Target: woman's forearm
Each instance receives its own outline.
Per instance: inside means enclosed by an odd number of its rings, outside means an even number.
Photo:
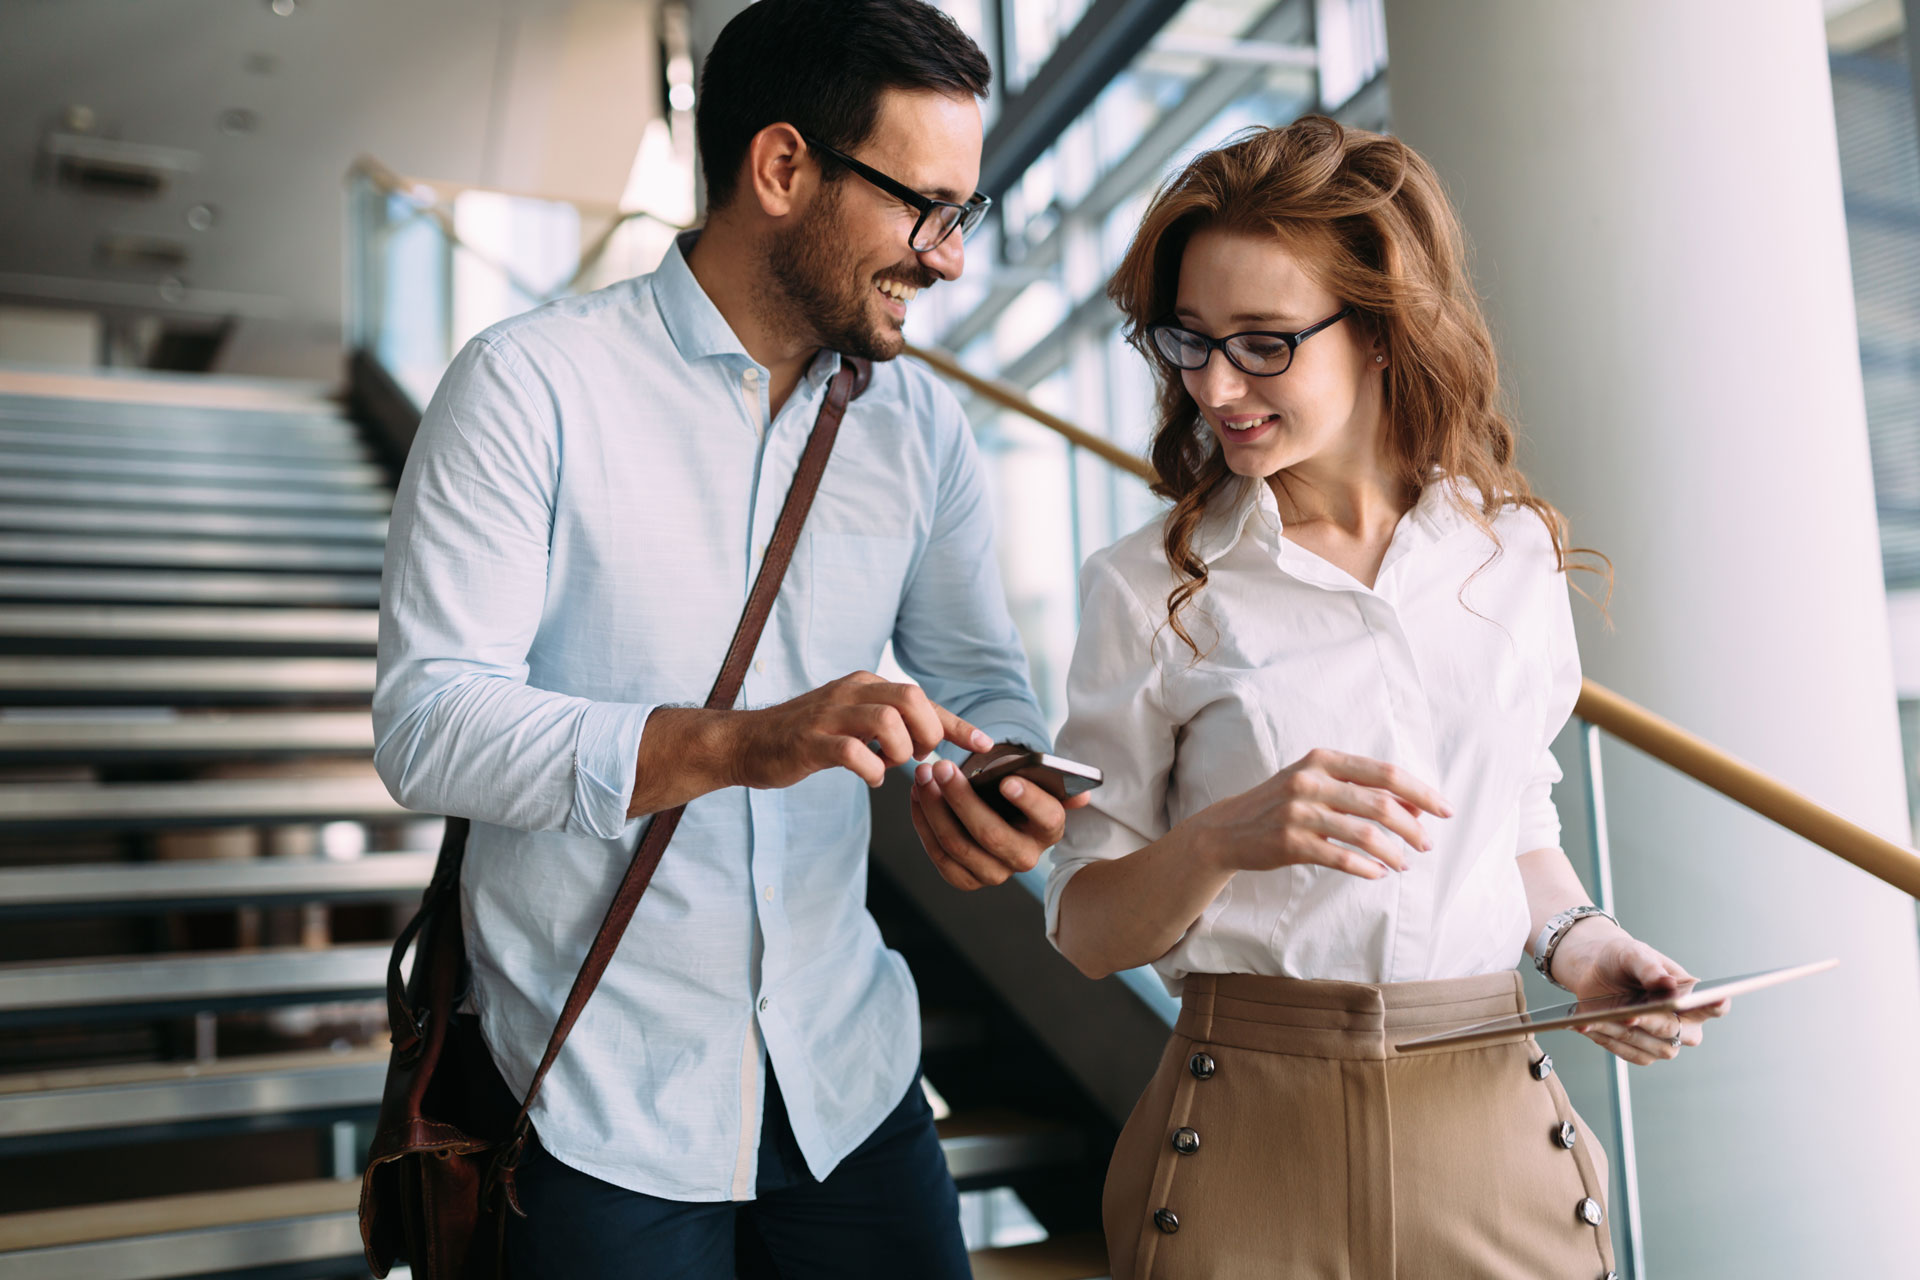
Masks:
[[[1530,921],[1527,945],[1530,952],[1534,939],[1547,920],[1561,911],[1591,902],[1591,898],[1563,851],[1557,848],[1544,848],[1521,855],[1517,860],[1529,909]]]
[[[1155,961],[1173,947],[1236,873],[1213,852],[1212,843],[1191,823],[1123,858],[1090,863],[1077,871],[1063,888],[1058,908],[1058,937],[1061,952],[1087,976],[1097,978]]]
[[[1526,947],[1530,955],[1541,928],[1551,917],[1572,907],[1591,903],[1592,899],[1562,850],[1555,848],[1533,850],[1517,859],[1529,908],[1530,924]],[[1576,928],[1584,934],[1618,929],[1600,916],[1577,922]]]

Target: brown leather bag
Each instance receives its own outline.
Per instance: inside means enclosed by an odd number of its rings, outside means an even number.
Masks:
[[[524,1099],[517,1102],[498,1072],[472,1018],[454,1016],[468,980],[458,884],[469,823],[450,817],[436,869],[419,909],[393,945],[387,980],[392,1051],[381,1108],[360,1197],[360,1225],[367,1261],[378,1278],[399,1261],[409,1262],[416,1280],[498,1280],[505,1276],[504,1235],[508,1212],[522,1215],[513,1179],[531,1134],[529,1112],[549,1069],[604,972],[682,815],[683,807],[656,814],[644,835],[581,967]],[[827,391],[722,668],[705,705],[710,709],[732,708],[798,540],[847,406],[868,385],[870,364],[845,356]],[[418,942],[410,978],[402,978],[404,956]]]

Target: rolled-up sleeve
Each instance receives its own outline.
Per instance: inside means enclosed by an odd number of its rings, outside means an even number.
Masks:
[[[904,591],[892,638],[896,660],[934,701],[999,741],[1020,741],[1045,750],[1051,737],[1032,689],[1026,652],[1009,614],[994,547],[994,516],[978,449],[957,403],[942,389],[935,402],[942,421],[937,437],[943,444],[933,523]],[[957,760],[968,753],[944,746],[941,753]]]
[[[1105,778],[1088,807],[1069,813],[1065,837],[1052,851],[1045,901],[1047,936],[1058,947],[1059,900],[1068,881],[1088,863],[1125,857],[1166,834],[1169,828],[1167,800],[1170,773],[1174,765],[1177,729],[1165,705],[1162,667],[1157,650],[1165,629],[1155,626],[1146,609],[1103,552],[1089,558],[1080,575],[1081,628],[1067,678],[1069,714],[1056,748],[1062,755],[1101,768]]]
[[[528,685],[528,655],[543,616],[560,452],[557,410],[509,343],[482,337],[468,344],[450,368],[422,420],[395,500],[383,578],[374,714],[377,770],[396,799],[411,810],[464,817],[523,830],[614,838],[626,827],[640,737],[652,705],[595,701]]]
[[[1581,691],[1582,675],[1565,574],[1556,572],[1542,602],[1548,613],[1546,629],[1545,713],[1536,767],[1522,789],[1515,856],[1538,850],[1561,847],[1561,821],[1552,797],[1552,788],[1564,775],[1550,748],[1572,713]]]

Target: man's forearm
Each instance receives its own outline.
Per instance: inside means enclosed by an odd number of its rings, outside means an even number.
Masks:
[[[634,792],[628,808],[628,817],[638,817],[675,808],[701,796],[735,784],[738,721],[744,712],[663,706],[650,714],[643,731],[637,756]]]

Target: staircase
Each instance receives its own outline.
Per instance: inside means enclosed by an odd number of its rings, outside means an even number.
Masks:
[[[430,876],[439,821],[400,810],[373,772],[369,711],[381,556],[397,441],[411,439],[412,422],[357,425],[307,390],[199,378],[60,378],[0,373],[0,1280],[362,1276],[354,1196],[387,1057],[382,992],[387,946]],[[1104,1275],[1097,1192],[1127,1085],[1088,1089],[1085,1058],[1136,1071],[1140,1055],[1069,1043],[1086,1016],[1065,1016],[1044,1036],[1033,1031],[1035,991],[1098,1011],[1106,984],[1087,984],[1044,948],[1029,893],[1000,890],[1028,935],[1002,944],[950,919],[964,895],[932,892],[897,786],[880,793],[870,906],[921,982],[927,1074],[971,1237],[985,1243],[1037,1221],[1047,1240],[977,1251],[976,1275],[1010,1280],[1063,1280]],[[1010,1001],[994,950],[1025,958]],[[1146,1015],[1154,1054],[1166,1028]]]

